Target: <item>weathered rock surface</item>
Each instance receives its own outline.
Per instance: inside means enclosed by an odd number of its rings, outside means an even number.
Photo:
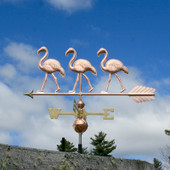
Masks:
[[[44,150],[29,148],[15,146],[0,144],[0,170],[20,170],[24,169],[29,170],[35,170],[33,169],[40,170],[155,170],[154,166],[151,164],[147,162],[138,160],[122,159],[115,158],[111,157],[103,157],[87,155],[72,153],[60,152],[56,151]]]

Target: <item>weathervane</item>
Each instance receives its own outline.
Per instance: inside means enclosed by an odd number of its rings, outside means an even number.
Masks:
[[[57,60],[53,59],[49,59],[44,61],[48,56],[48,51],[46,47],[41,47],[37,52],[39,55],[41,52],[45,52],[44,56],[40,60],[38,65],[40,69],[46,73],[42,88],[35,93],[34,94],[33,90],[28,93],[24,94],[33,98],[33,96],[61,96],[79,96],[79,100],[77,103],[74,99],[73,108],[73,112],[61,112],[61,108],[48,108],[50,115],[51,119],[57,119],[59,115],[72,115],[76,117],[76,119],[73,125],[74,130],[79,134],[79,142],[78,149],[79,153],[82,153],[82,134],[87,130],[88,126],[86,119],[87,115],[104,115],[103,119],[107,120],[111,120],[115,117],[109,115],[109,111],[113,112],[114,110],[113,108],[109,109],[104,109],[104,113],[93,113],[87,112],[83,109],[85,105],[82,100],[82,96],[128,96],[132,98],[135,102],[139,103],[151,100],[155,100],[155,89],[153,88],[141,86],[135,86],[131,91],[127,93],[122,93],[126,90],[122,83],[121,78],[116,73],[122,71],[127,74],[129,73],[127,67],[125,67],[121,61],[115,59],[111,59],[106,62],[108,57],[108,53],[106,49],[102,48],[97,52],[98,57],[101,53],[106,54],[100,64],[102,70],[109,73],[109,78],[105,90],[98,93],[91,93],[93,87],[91,86],[89,78],[85,74],[85,72],[90,71],[95,75],[97,75],[97,71],[91,64],[88,60],[83,59],[79,59],[74,62],[76,58],[77,54],[75,48],[69,48],[64,55],[68,56],[70,53],[74,53],[69,63],[69,69],[72,71],[77,73],[77,77],[74,85],[72,90],[67,93],[57,93],[60,89],[58,84],[57,79],[54,75],[54,72],[59,72],[64,78],[65,72],[61,65]],[[116,76],[122,88],[121,93],[108,93],[108,90],[111,79],[112,73]],[[47,80],[48,74],[51,74],[54,79],[57,89],[54,93],[44,93],[45,84]],[[86,93],[82,92],[82,74],[86,80],[90,88],[90,90]],[[80,78],[80,91],[76,94],[76,86]]]

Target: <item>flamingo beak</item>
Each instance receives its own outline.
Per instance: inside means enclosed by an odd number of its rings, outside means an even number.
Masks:
[[[97,54],[99,58],[100,53],[100,49],[97,53]]]
[[[38,50],[37,52],[38,56],[40,54],[40,50]]]
[[[97,53],[98,57],[99,57],[99,56],[102,52],[102,48],[100,48]]]
[[[69,52],[69,48],[65,53],[66,56],[68,56]]]

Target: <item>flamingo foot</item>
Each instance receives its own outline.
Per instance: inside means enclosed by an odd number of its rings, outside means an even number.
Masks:
[[[56,93],[62,88],[58,88],[55,92]]]
[[[88,92],[89,93],[95,88],[91,88]]]
[[[120,92],[121,93],[125,91],[127,89],[123,88]]]
[[[108,91],[101,91],[102,94],[108,94]]]
[[[69,93],[75,93],[75,91],[74,90],[70,90]]]
[[[44,93],[44,90],[37,90],[37,93]]]

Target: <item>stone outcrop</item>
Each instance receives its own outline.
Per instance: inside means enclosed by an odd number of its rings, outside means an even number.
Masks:
[[[102,157],[98,156],[86,155],[76,153],[58,152],[59,151],[44,150],[15,146],[0,144],[0,170],[24,170],[22,169],[31,170],[35,170],[33,169],[40,170],[155,170],[154,166],[151,164],[145,161],[135,160],[126,159],[122,159],[110,157]]]

